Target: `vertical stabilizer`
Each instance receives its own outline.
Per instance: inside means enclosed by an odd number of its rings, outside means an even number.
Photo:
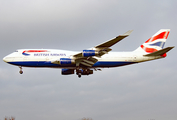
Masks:
[[[162,29],[160,30],[150,38],[148,40],[135,50],[135,52],[140,52],[148,54],[146,53],[152,53],[157,51],[163,49],[164,46],[167,38],[169,34],[170,30],[171,29]]]

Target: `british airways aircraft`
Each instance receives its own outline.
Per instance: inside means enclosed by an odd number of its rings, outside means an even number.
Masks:
[[[102,70],[99,68],[105,68],[116,67],[133,64],[152,60],[166,57],[166,53],[175,47],[170,47],[164,48],[164,45],[169,34],[170,30],[171,29],[161,29],[144,43],[137,48],[136,50],[129,52],[109,52],[113,49],[109,48],[126,37],[129,36],[132,31],[132,30],[129,31],[122,35],[120,35],[113,39],[98,45],[89,49],[85,49],[81,52],[76,52],[63,50],[47,49],[20,49],[3,58],[3,61],[13,65],[19,66],[20,70],[19,73],[23,74],[22,67],[42,67],[57,68],[61,68],[61,74],[64,75],[68,75],[76,73],[80,79],[81,75],[88,75],[93,74],[93,70],[97,71],[98,70]]]

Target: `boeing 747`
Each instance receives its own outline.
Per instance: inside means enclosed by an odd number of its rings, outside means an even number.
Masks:
[[[137,48],[136,50],[129,52],[109,52],[113,49],[109,48],[131,34],[132,30],[131,30],[127,32],[122,35],[120,35],[113,39],[98,45],[89,49],[85,49],[80,52],[62,50],[48,49],[19,49],[3,58],[3,61],[9,63],[9,64],[18,66],[20,69],[19,73],[23,74],[22,67],[40,67],[57,68],[61,68],[61,74],[64,75],[68,75],[76,73],[80,79],[82,74],[83,75],[88,75],[93,74],[93,71],[101,70],[101,68],[119,67],[122,66],[138,63],[157,59],[166,57],[166,53],[175,47],[168,47],[164,48],[165,43],[170,31],[169,29],[161,29],[144,43]]]

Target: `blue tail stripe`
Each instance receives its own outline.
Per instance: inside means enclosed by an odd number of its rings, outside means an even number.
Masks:
[[[164,47],[165,42],[155,42],[157,43],[149,44],[151,46],[158,46],[162,48]]]

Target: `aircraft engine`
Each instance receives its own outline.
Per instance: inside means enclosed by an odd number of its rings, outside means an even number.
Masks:
[[[83,50],[82,55],[84,57],[96,56],[99,55],[99,52],[94,50]]]
[[[61,74],[63,75],[67,75],[74,74],[74,69],[62,69]]]
[[[60,63],[58,64],[65,65],[74,64],[74,60],[73,60],[69,58],[60,58]]]

